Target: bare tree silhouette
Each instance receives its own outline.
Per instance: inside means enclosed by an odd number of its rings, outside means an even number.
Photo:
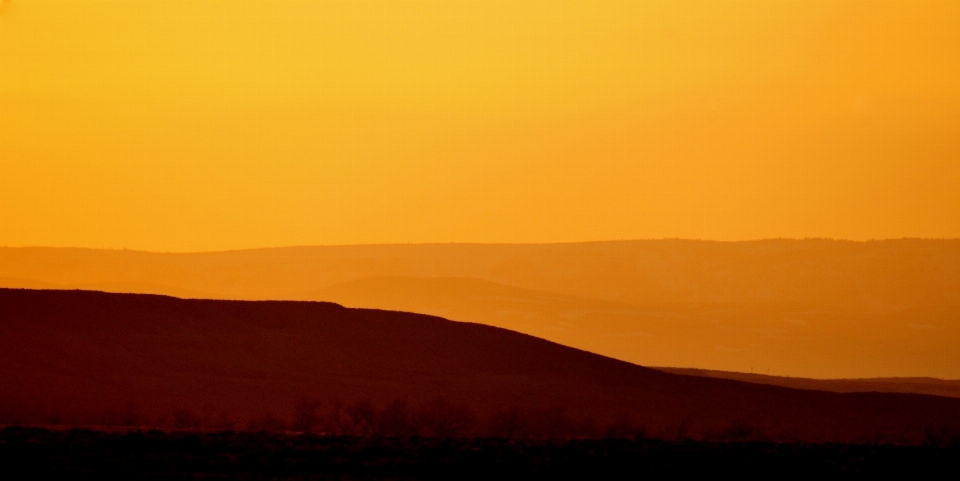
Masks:
[[[358,401],[347,406],[344,411],[350,421],[352,428],[351,434],[363,436],[371,434],[376,416],[376,410],[370,401]]]
[[[574,423],[567,413],[566,409],[561,406],[553,406],[533,415],[533,429],[537,435],[555,438],[566,437],[572,435],[574,431]]]
[[[494,435],[511,438],[516,437],[521,437],[529,434],[528,429],[528,421],[516,406],[506,410],[498,410],[491,415],[489,425],[489,432]]]
[[[345,406],[341,400],[337,399],[331,402],[328,414],[328,424],[333,431],[339,434],[346,435],[363,436],[371,433],[376,417],[376,411],[372,403],[366,400],[356,401]]]
[[[308,434],[313,433],[321,422],[320,415],[321,402],[315,399],[306,397],[302,397],[295,402],[293,410],[293,418],[290,426],[292,430]]]
[[[473,424],[474,416],[465,407],[454,405],[441,398],[435,398],[422,406],[419,415],[419,423],[425,434],[445,438],[457,435]]]
[[[631,419],[625,416],[621,416],[615,421],[609,424],[603,434],[603,437],[613,439],[642,439],[647,437],[646,427],[642,424],[638,424]]]
[[[407,402],[402,400],[395,400],[379,412],[376,417],[374,428],[374,433],[390,436],[408,436],[416,433],[416,428]]]

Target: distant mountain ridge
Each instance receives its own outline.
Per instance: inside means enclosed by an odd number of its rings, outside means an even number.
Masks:
[[[960,432],[960,399],[906,394],[857,393],[847,394],[800,390],[712,378],[672,374],[619,361],[498,328],[408,313],[346,308],[335,304],[310,302],[185,300],[160,296],[77,291],[0,289],[0,421],[11,423],[89,423],[131,410],[149,424],[181,412],[208,413],[215,417],[238,420],[289,413],[299,398],[366,400],[381,405],[400,398],[414,403],[438,398],[481,415],[512,408],[534,410],[554,407],[572,417],[608,422],[629,418],[645,426],[649,435],[702,437],[730,431],[762,432],[764,436],[780,440],[922,442],[932,432]]]
[[[506,285],[595,299],[642,304],[717,302],[722,303],[793,302],[886,309],[926,305],[960,305],[960,240],[903,239],[860,242],[812,239],[729,242],[681,240],[648,240],[545,244],[419,244],[297,247],[202,253],[152,253],[135,251],[56,248],[0,248],[0,277],[48,282],[68,286],[84,283],[144,283],[202,292],[219,297],[239,299],[283,299],[344,282],[377,276],[475,278]]]

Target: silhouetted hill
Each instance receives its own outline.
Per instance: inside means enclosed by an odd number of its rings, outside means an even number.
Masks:
[[[455,320],[481,323],[514,330],[563,344],[642,365],[713,367],[731,371],[768,371],[796,375],[840,377],[890,375],[908,376],[918,372],[960,375],[960,306],[927,306],[879,311],[783,302],[738,304],[709,303],[635,304],[597,300],[502,285],[476,279],[441,278],[379,277],[347,282],[304,295],[302,299],[325,299],[350,307],[363,307],[431,314]]]
[[[775,385],[800,389],[817,390],[837,392],[891,392],[924,394],[960,398],[960,380],[947,380],[932,378],[873,378],[851,379],[814,379],[763,375],[763,374],[708,370],[688,368],[655,367],[655,369],[677,374],[700,376],[723,379],[729,379],[761,384]]]
[[[437,398],[481,416],[514,408],[529,412],[555,407],[570,418],[608,423],[628,418],[642,425],[655,436],[708,436],[726,432],[758,432],[782,440],[862,440],[920,441],[931,432],[953,432],[960,427],[960,400],[922,395],[863,393],[844,394],[802,390],[667,373],[600,356],[498,328],[414,314],[345,308],[335,304],[309,302],[185,300],[159,296],[73,291],[0,290],[0,418],[9,423],[96,423],[110,416],[136,415],[139,423],[154,423],[186,411],[204,419],[244,421],[260,417],[287,416],[299,398],[367,400],[379,406],[399,398],[418,405]]]
[[[351,306],[415,312],[504,327],[637,364],[692,367],[717,370],[768,372],[779,375],[824,378],[920,376],[960,379],[960,240],[893,240],[858,242],[813,239],[724,242],[672,240],[513,245],[446,244],[302,247],[191,254],[170,254],[82,249],[0,248],[0,287],[85,289],[160,294],[191,298],[335,301]]]

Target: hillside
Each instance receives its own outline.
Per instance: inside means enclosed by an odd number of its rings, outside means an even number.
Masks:
[[[960,241],[906,239],[864,242],[820,240],[776,240],[745,242],[716,242],[675,240],[513,245],[446,244],[303,247],[186,254],[47,248],[0,248],[0,287],[86,289],[214,299],[262,299],[332,301],[351,306],[417,312],[507,328],[634,363],[817,378],[896,377],[960,378]]]
[[[846,394],[802,390],[667,373],[581,351],[506,330],[414,314],[346,308],[331,303],[186,300],[157,296],[75,291],[1,290],[0,295],[0,418],[9,423],[93,423],[134,410],[140,423],[157,423],[179,412],[191,412],[206,419],[243,421],[271,416],[286,417],[299,399],[367,401],[379,406],[399,398],[418,405],[438,398],[482,417],[504,410],[538,411],[553,407],[571,418],[608,423],[629,418],[656,436],[707,436],[730,428],[761,432],[781,440],[867,440],[920,441],[931,431],[960,429],[960,400],[922,395],[862,393]]]
[[[813,379],[763,375],[763,374],[707,370],[688,368],[655,367],[663,371],[678,374],[737,380],[747,382],[780,386],[801,389],[840,392],[882,392],[915,393],[949,397],[960,398],[960,380],[947,380],[931,378],[871,378],[849,379]]]
[[[794,303],[682,303],[641,305],[584,298],[496,284],[476,279],[382,277],[348,282],[304,295],[302,299],[324,299],[350,307],[363,307],[424,313],[462,321],[477,322],[522,332],[563,344],[642,365],[710,367],[733,371],[788,373],[794,376],[844,377],[873,376],[912,376],[919,372],[947,377],[960,375],[960,306],[928,306],[880,311]]]

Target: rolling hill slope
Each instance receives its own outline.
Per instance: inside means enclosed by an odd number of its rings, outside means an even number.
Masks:
[[[730,428],[748,426],[783,440],[882,440],[920,442],[931,430],[960,429],[960,400],[911,394],[829,393],[665,373],[501,329],[416,314],[345,308],[332,303],[187,300],[158,296],[77,291],[1,290],[0,298],[0,417],[6,422],[93,422],[133,406],[144,419],[156,419],[178,411],[207,412],[225,419],[244,420],[270,415],[284,416],[300,398],[364,400],[381,405],[400,398],[416,404],[439,398],[483,416],[498,410],[560,408],[574,418],[612,422],[629,416],[658,436],[704,436]]]
[[[514,245],[445,244],[302,247],[185,254],[50,248],[0,248],[0,287],[61,288],[159,294],[193,298],[333,301],[351,306],[410,311],[504,327],[634,363],[818,378],[886,377],[890,376],[960,378],[960,241],[911,239],[857,242],[812,239],[723,242],[673,240]]]
[[[872,311],[788,302],[740,304],[734,303],[683,303],[639,305],[577,297],[502,285],[476,279],[380,277],[347,282],[304,295],[303,299],[323,299],[347,306],[425,313],[455,320],[481,323],[509,329],[637,364],[667,366],[715,366],[726,370],[787,372],[795,375],[817,373],[835,376],[907,376],[917,372],[957,373],[960,366],[960,306],[926,306],[880,311]]]
[[[872,392],[915,393],[957,398],[960,398],[960,380],[947,380],[932,378],[870,378],[848,379],[813,379],[763,375],[764,374],[706,370],[687,368],[655,367],[663,371],[678,374],[737,380],[747,382],[788,387],[799,389],[828,391],[835,392]]]

